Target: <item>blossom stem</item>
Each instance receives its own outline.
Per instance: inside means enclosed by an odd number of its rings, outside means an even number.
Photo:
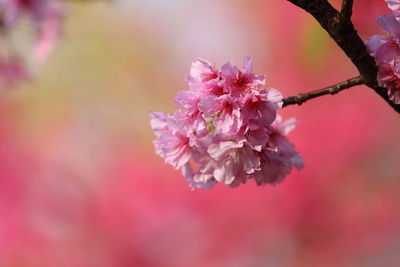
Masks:
[[[358,70],[364,82],[362,82],[373,90],[397,112],[400,113],[400,104],[396,104],[389,99],[387,89],[379,86],[377,78],[378,69],[373,58],[369,54],[363,41],[358,34],[350,18],[352,9],[353,0],[343,0],[341,12],[337,11],[327,0],[286,0],[304,10],[313,16],[342,50]]]
[[[338,93],[343,90],[350,88],[354,86],[364,84],[364,81],[361,76],[357,76],[349,79],[340,83],[324,88],[306,93],[301,93],[296,96],[294,96],[288,97],[283,99],[283,107],[295,104],[300,105],[309,100],[315,98],[325,95],[333,95]]]

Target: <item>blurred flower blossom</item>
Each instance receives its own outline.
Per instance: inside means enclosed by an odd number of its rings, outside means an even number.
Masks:
[[[157,154],[165,158],[165,162],[181,170],[185,178],[189,183],[191,188],[209,188],[218,182],[234,187],[253,179],[259,185],[280,183],[295,167],[300,170],[303,166],[303,160],[295,150],[293,145],[286,138],[286,134],[294,128],[295,123],[293,119],[283,123],[275,111],[282,107],[282,94],[273,88],[265,89],[260,87],[265,84],[265,76],[252,74],[252,61],[251,57],[245,57],[243,63],[243,72],[231,62],[224,64],[220,71],[203,59],[194,62],[187,80],[189,84],[189,90],[182,91],[177,94],[175,101],[182,109],[178,110],[171,115],[160,112],[149,112],[152,118],[151,125],[157,137],[154,143]]]
[[[60,34],[60,24],[64,16],[64,6],[60,1],[56,0],[0,0],[0,30],[3,39],[2,42],[5,43],[9,42],[13,32],[18,30],[18,26],[22,20],[27,19],[35,32],[34,44],[32,46],[32,52],[26,53],[22,51],[1,51],[5,54],[25,54],[32,55],[32,57],[35,62],[42,63],[48,56],[54,47]],[[28,60],[19,55],[18,65],[20,69],[28,69],[24,66],[24,62]],[[24,75],[13,75],[13,83],[1,84],[5,86],[12,86]],[[1,68],[1,77],[8,77],[10,72],[4,72],[5,68]],[[2,46],[2,50],[6,48],[10,49],[10,46]],[[16,48],[11,45],[11,49],[13,50]]]
[[[29,77],[28,71],[26,70],[25,66],[18,57],[12,57],[10,58],[0,58],[0,87],[12,87],[19,81],[28,79]]]

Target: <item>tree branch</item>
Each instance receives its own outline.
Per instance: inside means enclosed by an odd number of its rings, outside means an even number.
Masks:
[[[346,22],[350,22],[351,21],[351,17],[353,12],[353,4],[354,0],[342,0],[341,12],[341,19],[342,23]]]
[[[400,114],[400,106],[393,103],[389,98],[387,93],[387,89],[379,86],[377,80],[377,75],[378,69],[373,58],[369,54],[362,40],[355,29],[351,19],[344,21],[343,17],[351,16],[352,4],[353,0],[343,0],[342,9],[343,13],[339,13],[327,0],[286,0],[301,8],[312,15],[326,31],[330,36],[344,52],[347,56],[357,68],[365,84],[372,89],[379,95],[396,111]]]
[[[299,95],[295,96],[288,97],[283,99],[283,107],[290,105],[296,104],[300,105],[309,100],[315,98],[325,95],[333,95],[338,93],[341,91],[357,85],[360,85],[364,83],[363,79],[359,76],[357,77],[351,78],[345,81],[325,88],[313,91],[306,93],[300,93]]]

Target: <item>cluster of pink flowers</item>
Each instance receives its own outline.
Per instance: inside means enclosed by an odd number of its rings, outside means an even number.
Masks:
[[[283,123],[275,111],[282,107],[282,94],[274,89],[262,89],[265,82],[265,76],[252,74],[252,61],[251,57],[245,57],[242,71],[231,62],[224,64],[220,71],[204,60],[200,59],[192,64],[190,74],[187,79],[189,90],[182,91],[177,94],[175,101],[181,108],[170,115],[160,112],[149,112],[152,118],[151,125],[157,137],[154,143],[157,154],[165,158],[165,162],[181,170],[185,178],[189,183],[191,188],[210,188],[218,182],[234,187],[253,179],[259,185],[280,183],[292,170],[293,166],[300,170],[303,166],[303,160],[294,149],[294,145],[287,140],[286,136],[295,126],[294,118]]]
[[[378,67],[378,74],[377,78],[380,86],[387,88],[389,97],[395,104],[400,104],[400,0],[385,0],[389,8],[393,11],[391,15],[382,15],[377,17],[377,21],[386,33],[386,35],[376,35],[371,37],[366,44],[370,54],[374,57]]]
[[[12,43],[12,36],[13,32],[18,30],[21,21],[27,18],[36,35],[35,36],[32,52],[24,53],[32,56],[33,61],[40,63],[44,61],[52,50],[58,39],[60,32],[60,25],[64,15],[64,5],[58,0],[0,0],[0,32],[2,45],[0,45],[1,53],[0,60],[1,64],[0,73],[1,87],[13,85],[16,81],[26,79],[28,72],[25,63],[25,58],[18,51],[14,51],[14,46],[6,43]],[[9,51],[11,47],[12,51]]]

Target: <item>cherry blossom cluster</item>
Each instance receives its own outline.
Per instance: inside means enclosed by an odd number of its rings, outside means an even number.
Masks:
[[[180,170],[192,189],[197,188],[210,188],[219,182],[234,187],[243,184],[252,178],[259,185],[280,183],[295,167],[300,170],[303,166],[303,160],[296,151],[293,144],[288,141],[286,136],[295,126],[295,119],[282,122],[276,111],[282,107],[282,94],[274,89],[264,89],[265,75],[256,75],[252,73],[252,60],[249,56],[243,59],[243,71],[230,62],[224,64],[220,71],[204,60],[200,59],[193,63],[187,81],[190,89],[179,92],[175,98],[176,104],[181,108],[172,114],[167,114],[160,112],[150,112],[152,128],[157,137],[154,143],[157,154],[164,158],[165,162]]]
[[[65,10],[63,4],[58,0],[0,0],[0,70],[0,87],[8,87],[13,85],[20,80],[28,79],[29,73],[26,66],[26,60],[31,60],[40,63],[44,61],[52,50],[59,36],[60,30],[60,24],[63,19]],[[35,35],[32,46],[29,53],[20,53],[23,51],[15,51],[15,40],[13,40],[13,34],[21,28],[26,28],[26,23],[29,23],[28,27],[33,29]]]
[[[377,78],[379,85],[388,89],[389,98],[396,104],[400,104],[400,0],[385,0],[389,8],[393,11],[391,15],[385,14],[377,17],[377,21],[378,23],[386,33],[385,35],[374,35],[368,40],[366,44],[370,54],[374,57],[378,67],[378,74]]]

